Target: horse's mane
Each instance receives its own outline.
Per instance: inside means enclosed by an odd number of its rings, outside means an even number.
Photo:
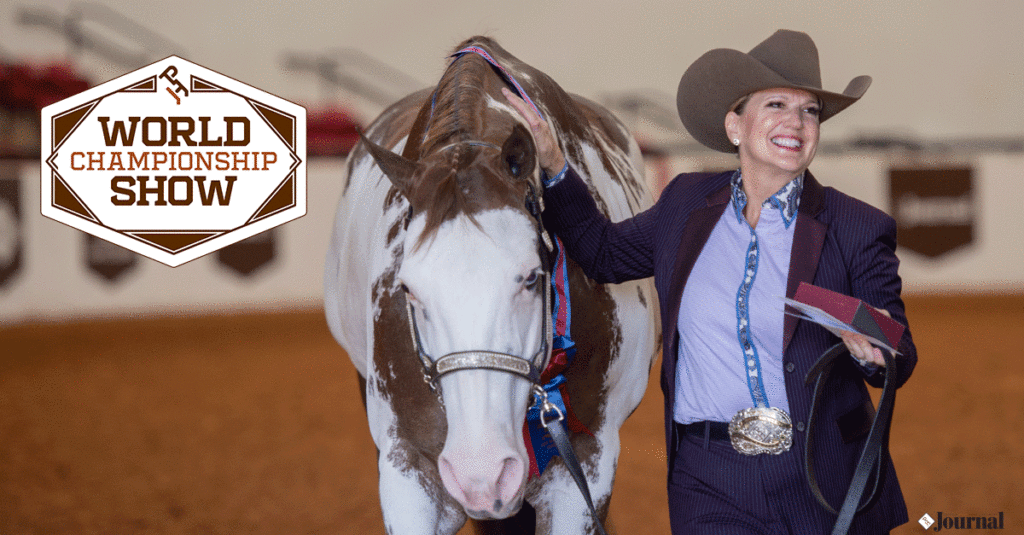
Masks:
[[[423,161],[424,155],[429,155],[431,166],[424,174],[414,193],[413,205],[427,208],[427,222],[417,246],[433,235],[441,224],[462,214],[479,227],[472,214],[485,209],[516,205],[523,197],[523,184],[502,180],[483,180],[469,168],[481,151],[494,150],[461,142],[470,141],[486,141],[500,145],[504,140],[480,140],[481,117],[488,113],[485,81],[490,77],[507,82],[502,74],[477,54],[468,53],[452,61],[431,96],[423,105],[412,127],[403,155],[415,161]],[[543,111],[556,136],[563,140],[562,149],[568,159],[581,167],[576,170],[584,177],[590,174],[581,148],[583,143],[596,147],[609,142],[624,148],[629,144],[625,135],[603,141],[597,139],[591,125],[608,119],[592,111],[586,111],[549,76],[518,59],[488,37],[476,36],[463,41],[452,50],[453,54],[468,46],[481,47],[516,79],[530,97]],[[618,179],[616,167],[607,154],[600,152],[601,162],[614,181]],[[609,213],[602,199],[595,197],[601,211]],[[616,128],[609,128],[612,135],[620,131]]]
[[[459,58],[444,72],[432,98],[428,129],[419,147],[421,154],[429,153],[434,149],[449,143],[467,140],[471,134],[471,119],[479,110],[486,97],[481,81],[484,66],[481,62],[458,60],[463,58]]]
[[[479,174],[466,171],[480,150],[495,150],[461,142],[480,141],[478,132],[481,114],[486,113],[488,96],[484,88],[483,77],[496,75],[489,64],[474,54],[469,54],[453,61],[441,77],[430,101],[426,103],[417,120],[420,124],[421,140],[411,139],[407,143],[417,145],[412,148],[422,162],[423,155],[430,155],[432,164],[425,172],[415,190],[414,206],[427,207],[425,228],[417,243],[417,248],[436,233],[441,224],[463,214],[475,225],[480,226],[473,214],[483,209],[500,206],[513,192],[513,185],[504,181],[481,181]],[[419,130],[414,125],[412,138]]]

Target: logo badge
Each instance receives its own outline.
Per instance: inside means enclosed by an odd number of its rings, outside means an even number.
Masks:
[[[43,155],[41,209],[43,215],[173,267],[306,215],[306,109],[175,56],[170,57],[42,109]]]
[[[925,513],[919,520],[918,523],[926,530],[930,528],[935,522],[933,518],[929,514]]]
[[[974,203],[972,169],[968,167],[890,170],[890,195],[893,205],[892,215],[896,219],[900,245],[930,258],[937,258],[972,243],[974,234],[976,208]]]

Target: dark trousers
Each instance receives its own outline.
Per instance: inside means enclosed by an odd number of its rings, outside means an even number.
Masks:
[[[747,456],[735,451],[728,440],[721,437],[699,436],[681,434],[672,471],[669,475],[668,498],[672,535],[730,535],[734,534],[781,535],[819,535],[831,533],[836,518],[819,505],[809,490],[801,460],[793,449],[778,455],[766,454]]]

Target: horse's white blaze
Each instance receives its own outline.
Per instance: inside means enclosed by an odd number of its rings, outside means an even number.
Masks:
[[[453,352],[475,350],[493,351],[532,359],[540,349],[543,326],[543,300],[538,289],[543,279],[532,285],[528,283],[540,267],[535,222],[518,210],[502,209],[475,214],[479,228],[464,215],[445,223],[417,249],[416,242],[423,228],[425,217],[414,218],[406,235],[406,256],[397,277],[410,289],[423,350],[435,359]],[[499,371],[467,370],[451,373],[440,380],[449,432],[438,464],[444,486],[472,515],[501,518],[518,510],[529,467],[522,436],[522,426],[531,389],[527,380]]]
[[[410,224],[405,239],[405,257],[397,277],[411,290],[424,349],[436,356],[458,351],[477,349],[523,354],[527,351],[534,352],[540,343],[541,294],[524,287],[525,280],[540,264],[537,247],[537,230],[534,222],[522,212],[510,209],[500,209],[474,214],[479,228],[463,215],[442,224],[420,247],[416,246],[425,221],[423,216],[416,217]],[[526,327],[537,327],[526,340]]]

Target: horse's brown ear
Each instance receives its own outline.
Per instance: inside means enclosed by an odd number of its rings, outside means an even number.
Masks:
[[[406,198],[410,198],[410,194],[413,175],[417,167],[417,163],[376,144],[360,133],[361,141],[367,146],[372,157],[384,173],[394,185]]]
[[[512,176],[520,179],[532,172],[535,166],[535,146],[529,133],[522,124],[516,123],[511,134],[504,143],[502,149],[502,158]]]

